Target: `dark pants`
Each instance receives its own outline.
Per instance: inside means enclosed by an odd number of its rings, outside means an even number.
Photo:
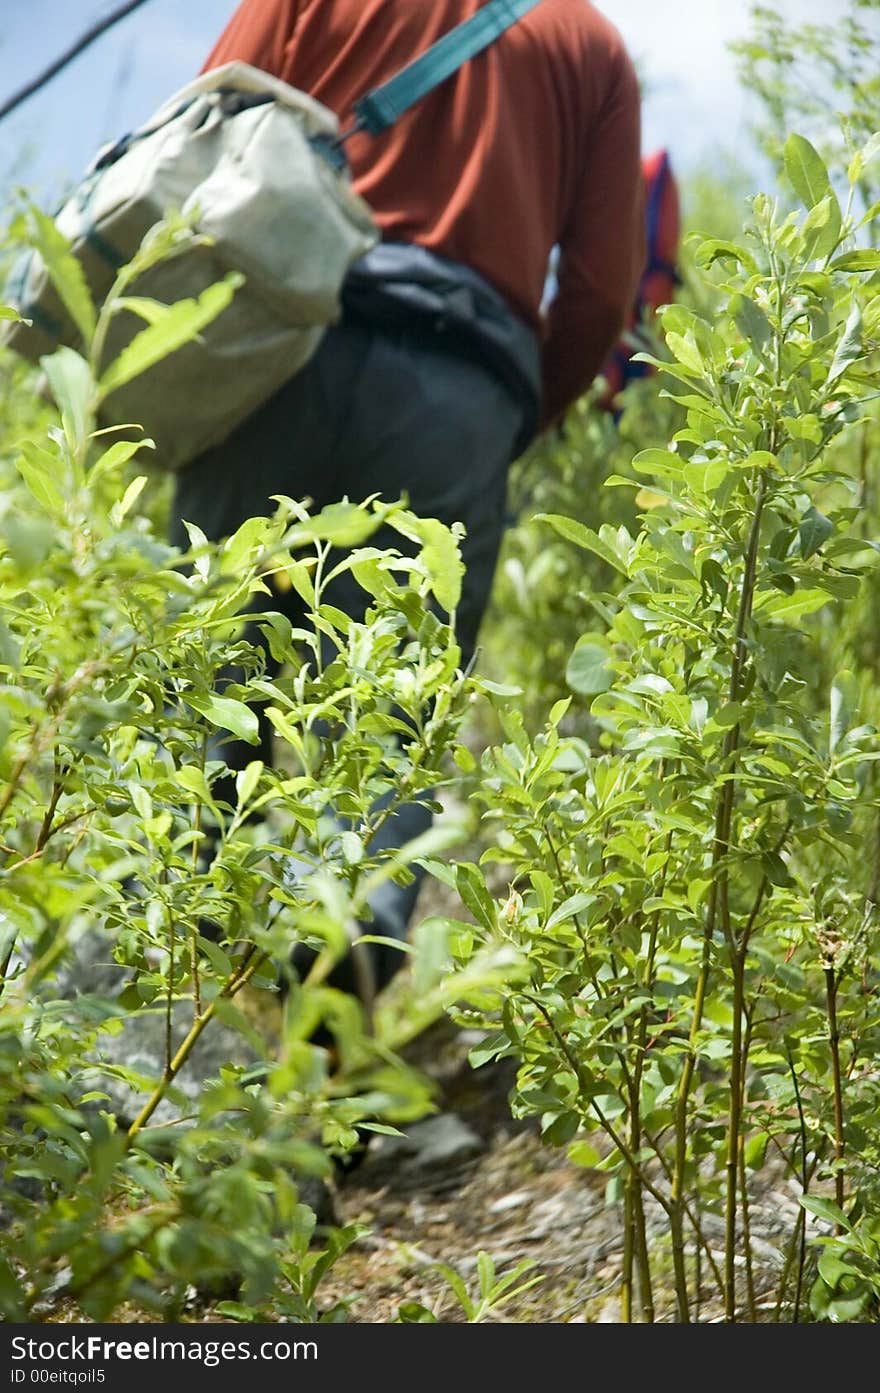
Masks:
[[[358,321],[330,328],[312,361],[224,443],[206,452],[179,475],[173,507],[173,541],[188,546],[182,520],[194,522],[214,541],[231,533],[248,517],[274,512],[273,493],[312,501],[313,512],[343,496],[358,502],[375,493],[392,502],[405,493],[414,513],[467,527],[462,549],[466,570],[456,632],[465,666],[473,656],[479,624],[488,601],[503,527],[507,471],[523,421],[523,410],[509,389],[487,368],[399,333],[376,329]],[[375,920],[369,931],[402,941],[415,901],[419,880],[404,888],[388,881],[370,902]],[[399,846],[427,829],[432,813],[416,801],[385,823],[373,849]],[[324,599],[360,621],[372,599],[346,572],[329,586]],[[262,750],[246,745],[224,745],[223,758],[234,769],[259,756],[271,764],[271,731],[264,730]],[[375,955],[375,973],[380,985],[393,975],[403,956],[384,948]],[[297,628],[303,625],[302,602],[292,590],[272,600]],[[400,534],[384,528],[369,540],[375,546],[400,546]]]

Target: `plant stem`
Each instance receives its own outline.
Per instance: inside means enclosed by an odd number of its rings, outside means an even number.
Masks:
[[[795,1229],[795,1236],[798,1254],[796,1286],[793,1316],[796,1324],[799,1320],[806,1263],[806,1211],[802,1211],[798,1216]]]
[[[619,1151],[630,1170],[639,1173],[646,1188],[668,1216],[670,1208],[669,1201],[650,1181],[644,1174],[625,1140],[605,1115],[595,1098],[589,1096],[589,1090],[579,1062],[559,1030],[549,1011],[538,999],[523,992],[524,999],[528,1001],[540,1012],[579,1083],[583,1096],[583,1101],[587,1104],[586,1112],[594,1112],[603,1129]]]
[[[727,1175],[725,1210],[725,1317],[730,1323],[736,1320],[736,1306],[735,1265],[737,1230],[737,1190],[741,1151],[741,1103],[744,1077],[743,1060],[742,1019],[744,1008],[744,956],[738,951],[732,955],[733,984],[733,1014],[731,1047],[726,1167]]]
[[[179,1217],[179,1210],[175,1208],[158,1215],[144,1232],[139,1233],[135,1238],[118,1252],[109,1257],[96,1269],[65,1289],[64,1294],[66,1298],[75,1300],[85,1291],[93,1287],[122,1261],[136,1252],[165,1227]]]
[[[174,981],[176,962],[176,927],[174,915],[170,905],[166,905],[169,934],[169,958],[165,1013],[165,1076],[168,1077],[173,1056],[173,1036],[172,1032],[173,1020]]]
[[[636,1247],[639,1272],[640,1297],[644,1321],[653,1323],[655,1315],[642,1188],[638,1177],[632,1176]],[[638,1154],[642,1143],[641,1112],[640,1103],[648,1034],[648,1009],[645,1003],[639,1014],[636,1036],[635,1064],[629,1085],[631,1130],[630,1141],[634,1154]],[[652,915],[643,985],[647,996],[653,993],[660,920],[659,909]],[[673,839],[671,831],[666,836],[665,854],[658,891],[661,896],[665,886]],[[662,775],[667,770],[664,760],[660,765]]]
[[[743,1240],[746,1266],[746,1283],[750,1323],[757,1323],[757,1308],[751,1240],[751,1222],[745,1158],[745,1140],[741,1135],[738,1148]]]
[[[624,1194],[624,1211],[621,1298],[621,1323],[630,1324],[633,1319],[634,1232],[634,1173],[629,1171],[626,1178]]]
[[[741,727],[738,721],[729,731],[722,745],[721,758],[724,780],[717,805],[711,863],[712,881],[704,929],[701,963],[696,986],[689,1042],[679,1086],[676,1110],[676,1154],[672,1193],[673,1207],[672,1226],[673,1250],[678,1285],[684,1278],[682,1209],[687,1158],[688,1107],[697,1058],[697,1047],[711,968],[713,942],[719,921],[730,939],[727,858],[730,846],[736,788],[734,775]],[[758,550],[767,486],[767,472],[760,471],[747,546],[735,629],[728,697],[730,705],[739,700],[747,656],[746,629],[751,616],[756,580]],[[728,1320],[733,1319],[730,1292],[733,1286],[728,1279],[725,1307]],[[728,1272],[732,1255],[728,1252]]]
[[[6,869],[11,872],[26,864],[39,859],[56,829],[54,827],[54,818],[63,790],[62,770],[56,753],[54,761],[54,779],[51,793],[32,852]],[[2,996],[18,939],[17,930],[12,936],[0,966],[0,996]],[[79,818],[80,814],[76,814],[74,818],[68,820],[67,825]]]
[[[839,981],[833,964],[828,964],[824,970],[830,1048],[832,1064],[834,1118],[835,1199],[838,1208],[843,1209],[845,1202],[845,1178],[843,1164],[845,1146],[842,1074],[840,1055],[840,1041],[837,1011],[837,998]],[[837,1233],[843,1232],[838,1224]]]
[[[190,958],[190,968],[192,981],[194,1021],[201,1015],[202,1007],[198,939],[198,923],[194,921],[189,930]],[[198,858],[200,847],[203,806],[199,801],[195,806],[194,827],[197,834],[193,841],[192,850],[192,873],[195,878],[198,867]],[[207,732],[202,737],[200,756],[200,770],[204,779],[207,757],[208,741]]]
[[[635,1193],[635,1227],[636,1257],[639,1280],[639,1293],[643,1319],[647,1323],[655,1323],[655,1308],[647,1236],[645,1209],[641,1181],[637,1178]]]
[[[166,1067],[165,1073],[152,1094],[128,1130],[127,1136],[129,1142],[133,1141],[149,1120],[164,1097],[169,1086],[186,1062],[203,1031],[215,1014],[217,1001],[234,997],[252,977],[266,959],[267,954],[251,943],[241,961],[220,992],[218,998],[210,1003],[196,1020],[171,1061]]]
[[[693,1229],[699,1245],[705,1256],[718,1293],[723,1296],[724,1284],[722,1274],[714,1257],[697,1210],[693,1208],[685,1197],[683,1206],[685,1217]],[[645,1128],[645,1136],[652,1148],[667,1180],[671,1186],[673,1173],[670,1164],[663,1154],[659,1140]]]
[[[794,1309],[794,1321],[798,1321],[806,1258],[805,1219],[805,1211],[801,1208],[796,1225],[789,1256],[780,1285],[776,1308],[776,1320],[778,1321],[794,1254],[798,1252],[798,1261]],[[799,1082],[790,1050],[787,1050],[787,1062],[793,1085],[799,1124],[799,1135],[801,1150],[801,1172],[800,1177],[803,1196],[808,1193],[810,1178],[807,1156],[808,1142],[806,1123]]]
[[[28,749],[18,760],[10,773],[9,779],[3,793],[0,797],[0,818],[4,816],[17,790],[23,775],[33,755],[36,736],[36,731],[34,737]]]
[[[696,1238],[694,1256],[694,1316],[695,1322],[699,1323],[702,1285],[702,1253],[699,1229],[695,1228]]]

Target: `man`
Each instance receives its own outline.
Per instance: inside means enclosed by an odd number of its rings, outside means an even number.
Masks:
[[[347,142],[354,187],[370,204],[382,233],[381,245],[353,269],[345,288],[343,321],[329,330],[313,360],[227,441],[203,455],[179,476],[174,512],[178,537],[187,518],[214,538],[230,533],[249,515],[267,512],[272,494],[311,498],[316,508],[341,497],[406,496],[416,514],[465,523],[465,583],[456,625],[464,662],[471,661],[502,535],[508,465],[537,431],[558,419],[592,381],[630,311],[643,261],[638,84],[618,31],[585,0],[544,0],[380,137],[359,133]],[[480,0],[243,0],[204,66],[242,59],[310,93],[350,126],[353,103],[480,9]],[[404,889],[390,884],[372,906],[375,933],[403,939],[418,883]],[[424,829],[431,814],[417,803],[386,824],[389,844],[399,845]],[[368,597],[344,576],[330,601],[360,619]],[[559,246],[558,291],[544,323],[540,309],[550,251]],[[391,976],[402,956],[385,949],[375,960],[379,985]]]

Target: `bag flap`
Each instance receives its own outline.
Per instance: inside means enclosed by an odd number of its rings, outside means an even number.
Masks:
[[[305,120],[309,134],[337,135],[339,131],[338,117],[324,105],[280,79],[246,63],[236,60],[208,70],[171,96],[155,113],[144,129],[162,125],[192,98],[222,89],[270,94],[277,102],[298,112]]]

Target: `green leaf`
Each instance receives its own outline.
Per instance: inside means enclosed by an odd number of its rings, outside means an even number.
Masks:
[[[772,336],[773,331],[765,312],[749,297],[741,294],[737,294],[731,298],[730,307],[737,327],[742,335],[756,350],[759,354],[766,348]]]
[[[580,1118],[576,1112],[568,1111],[555,1115],[551,1114],[545,1115],[542,1121],[541,1135],[542,1141],[551,1146],[564,1146],[573,1139],[580,1127]]]
[[[437,1317],[424,1305],[415,1301],[405,1301],[398,1307],[397,1318],[398,1323],[438,1323]],[[218,1306],[218,1310],[223,1309]]]
[[[568,686],[578,693],[585,695],[594,695],[609,689],[613,681],[613,673],[608,665],[609,655],[609,647],[588,636],[579,640],[568,662],[565,675]]]
[[[754,274],[757,268],[754,258],[742,247],[730,241],[710,238],[700,243],[695,254],[695,263],[703,269],[708,269],[718,260],[723,261],[727,260],[742,266],[748,275]]]
[[[823,1280],[832,1290],[836,1289],[841,1278],[853,1276],[861,1277],[859,1269],[851,1263],[846,1263],[834,1252],[826,1248],[821,1254],[818,1264],[818,1271]]]
[[[457,745],[453,752],[453,760],[461,771],[466,774],[471,774],[475,772],[478,767],[477,760],[469,749],[463,745]]]
[[[341,834],[340,842],[343,858],[346,864],[350,866],[359,865],[363,859],[364,853],[364,847],[362,839],[355,832],[348,831]]]
[[[423,548],[420,557],[429,574],[432,591],[443,610],[451,614],[457,609],[461,598],[464,567],[456,537],[452,530],[436,519],[420,519]]]
[[[13,669],[17,668],[20,658],[20,645],[16,640],[5,621],[0,617],[0,664]],[[5,736],[5,729],[0,719],[0,730]]]
[[[808,1212],[833,1224],[844,1228],[852,1233],[852,1226],[843,1211],[830,1201],[818,1196],[807,1195],[801,1197],[800,1203]]]
[[[827,170],[819,154],[808,140],[799,134],[793,133],[786,142],[783,153],[783,160],[785,172],[797,196],[809,211],[828,195],[834,197]]]
[[[510,1042],[505,1032],[499,1031],[491,1034],[478,1045],[472,1047],[468,1054],[468,1059],[472,1068],[477,1069],[487,1063],[507,1056],[510,1052],[511,1047]]]
[[[459,895],[465,905],[474,915],[478,922],[482,923],[490,932],[494,932],[497,926],[497,909],[494,901],[486,887],[482,876],[477,867],[470,863],[460,863],[456,869],[456,887]]]
[[[157,324],[168,314],[168,305],[157,300],[145,297],[129,296],[121,296],[114,301],[114,309],[121,311],[126,310],[136,314],[148,324]]]
[[[590,1143],[586,1141],[578,1141],[571,1144],[568,1150],[568,1158],[575,1166],[592,1169],[600,1164],[602,1158],[600,1152]]]
[[[572,699],[570,697],[557,700],[553,705],[548,716],[548,725],[554,728],[558,727],[570,708]]]
[[[255,1308],[233,1301],[222,1301],[214,1307],[217,1313],[230,1319],[246,1323],[254,1322],[259,1320],[260,1314]]]
[[[61,414],[67,441],[71,452],[75,453],[92,431],[92,399],[94,386],[90,369],[85,359],[71,348],[61,346],[53,355],[44,356],[40,361]]]
[[[244,806],[252,796],[258,786],[260,778],[264,770],[264,761],[257,760],[249,763],[245,769],[239,771],[236,777],[236,788],[238,803],[240,807]]]
[[[705,371],[705,364],[697,343],[692,335],[681,335],[673,331],[667,331],[665,336],[666,344],[677,360],[687,368],[698,374],[702,375]]]
[[[121,499],[111,508],[110,517],[115,526],[119,527],[136,502],[147,482],[147,476],[139,476],[130,482]]]
[[[851,160],[847,170],[847,176],[850,183],[855,185],[862,177],[865,169],[880,153],[880,133],[874,133],[860,150],[856,151]]]
[[[188,793],[192,794],[196,799],[210,804],[213,800],[205,774],[201,767],[196,765],[184,765],[175,772],[175,781]]]
[[[232,962],[228,954],[221,949],[218,944],[199,934],[198,939],[198,947],[210,964],[213,971],[220,981],[226,982],[232,975],[234,970]]]
[[[129,789],[134,807],[143,821],[148,823],[153,817],[153,805],[149,792],[142,785],[130,782]]]
[[[224,574],[233,575],[249,565],[256,555],[266,544],[271,532],[272,525],[267,518],[260,517],[249,517],[239,527],[234,534],[224,542],[222,550],[222,569]]]
[[[555,889],[553,879],[545,872],[536,868],[529,871],[530,881],[539,901],[542,914],[547,917],[552,911],[555,895]]]
[[[291,539],[295,542],[304,539],[329,543],[340,548],[349,548],[359,546],[375,532],[381,521],[381,517],[354,503],[343,501],[328,505],[313,517],[296,526],[293,530]]]
[[[755,606],[755,612],[762,619],[771,619],[790,622],[816,612],[828,604],[832,597],[826,590],[811,589],[797,591],[791,595],[786,595],[775,592],[767,596],[760,596]]]
[[[96,311],[81,264],[71,249],[71,245],[52,219],[31,204],[28,210],[32,242],[43,261],[58,294],[81,336],[85,345],[89,346],[96,327]]]
[[[589,892],[578,892],[567,899],[551,915],[546,925],[547,930],[551,930],[560,924],[575,917],[595,903],[596,896]]]
[[[854,673],[844,668],[836,674],[832,682],[830,697],[829,752],[833,753],[851,727],[853,714],[857,710],[860,693],[860,685]]]
[[[639,452],[633,457],[632,466],[637,472],[649,475],[661,480],[677,479],[681,476],[684,465],[683,459],[676,453],[669,450],[654,448],[650,448]]]
[[[62,466],[58,456],[51,454],[31,441],[22,441],[19,447],[21,453],[16,459],[16,468],[33,496],[50,513],[62,513],[65,505],[65,499],[56,480]]]
[[[802,518],[798,528],[798,533],[802,558],[806,559],[815,554],[834,531],[834,524],[823,514],[812,505]]]
[[[813,444],[822,444],[822,427],[819,419],[815,414],[809,413],[802,416],[785,416],[784,421],[785,428],[791,438],[801,440],[805,440]]]
[[[872,249],[858,249],[843,254],[835,259],[830,265],[829,270],[834,271],[861,272],[861,271],[872,272],[880,269],[880,250]]]
[[[863,355],[862,334],[862,323],[860,307],[856,301],[852,306],[842,335],[836,349],[828,375],[828,384],[834,383],[846,370],[849,366]]]
[[[143,439],[138,441],[118,441],[108,448],[93,465],[89,472],[89,479],[92,484],[121,468],[142,448],[153,448],[153,441]]]
[[[802,231],[804,242],[805,254],[809,259],[826,258],[836,247],[840,239],[842,222],[840,208],[836,198],[832,195],[826,195],[808,214],[803,224]]]
[[[440,1263],[435,1266],[444,1277],[454,1293],[469,1321],[473,1316],[475,1308],[470,1298],[463,1280],[455,1270],[446,1264]]]
[[[221,281],[209,287],[196,299],[185,299],[168,306],[166,314],[134,337],[105,372],[98,385],[99,400],[103,400],[111,393],[143,373],[193,339],[228,307],[236,290],[244,283],[244,276],[232,271]]]
[[[199,695],[187,694],[186,701],[213,725],[231,732],[241,739],[251,744],[259,744],[259,726],[257,714],[243,702],[230,698],[211,695]]]
[[[628,575],[627,569],[622,559],[607,542],[602,539],[591,529],[575,520],[559,514],[536,514],[536,521],[548,522],[561,536],[598,556],[623,575]]]
[[[747,1169],[752,1170],[759,1170],[763,1167],[770,1138],[769,1133],[763,1132],[750,1137],[744,1147],[744,1162]]]
[[[481,676],[475,676],[474,681],[483,692],[505,699],[522,695],[522,688],[506,684],[499,683]]]
[[[428,575],[431,589],[442,609],[451,615],[460,603],[464,567],[460,552],[457,532],[436,519],[419,517],[409,512],[391,514],[389,523],[421,546],[420,559]]]
[[[480,1293],[484,1300],[490,1296],[495,1280],[495,1266],[489,1253],[482,1249],[477,1255],[477,1265]]]

